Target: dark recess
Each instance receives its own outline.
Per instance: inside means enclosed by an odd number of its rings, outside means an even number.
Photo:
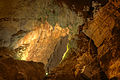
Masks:
[[[108,1],[109,0],[54,0],[57,1],[58,5],[62,6],[62,3],[65,3],[69,8],[77,13],[79,12],[83,12],[85,18],[89,18],[92,17],[92,12],[94,8],[92,6],[92,1],[97,1],[99,4],[100,2],[103,7]],[[89,6],[90,7],[90,11],[83,11],[84,6]],[[73,7],[74,4],[74,9]]]

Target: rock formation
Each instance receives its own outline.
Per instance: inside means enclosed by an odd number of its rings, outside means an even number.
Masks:
[[[120,27],[120,4],[119,6],[120,2],[119,0],[110,0],[106,5],[99,10],[93,18],[94,19],[90,21],[83,26],[83,30],[78,36],[79,38],[74,39],[77,43],[77,49],[72,49],[67,58],[56,68],[46,77],[46,80],[51,80],[51,76],[52,78],[52,80],[75,80],[73,79],[78,80],[118,80],[120,79],[119,66],[119,50],[120,46],[119,39],[120,33],[119,35]]]
[[[64,29],[69,26],[69,24],[75,28],[71,27],[71,29],[73,32],[73,34],[77,32],[77,26],[83,23],[84,21],[82,17],[80,17],[72,11],[64,4],[64,7],[61,7],[56,4],[54,0],[21,0],[15,0],[9,1],[11,0],[4,1],[6,0],[1,0],[0,3],[0,27],[0,47],[10,47],[11,49],[15,49],[16,53],[14,56],[16,59],[23,60],[31,61],[42,62],[46,65],[48,62],[48,60],[52,54],[52,53],[57,53],[56,48],[55,46],[59,47],[63,47],[64,49],[63,51],[59,52],[61,57],[59,61],[58,59],[59,63],[66,49],[66,45],[60,44],[58,43],[62,40],[64,40],[63,38],[68,35],[68,29]],[[57,25],[55,24],[59,24],[59,26]],[[67,43],[68,42],[64,43],[67,44]]]
[[[0,48],[0,54],[3,54],[1,55],[0,56],[0,80],[42,80],[45,75],[44,64],[39,62],[40,63],[37,63],[30,61],[29,62],[27,61],[28,62],[24,61],[15,60],[9,55],[13,53],[14,52],[9,49],[5,48]]]
[[[62,8],[57,5],[54,1],[54,0],[22,0],[1,0],[0,3],[0,47],[9,47],[11,45],[11,41],[12,35],[13,35],[22,30],[22,31],[27,32],[28,32],[35,28],[34,27],[38,26],[42,23],[44,24],[45,21],[49,21],[47,22],[51,24],[49,25],[55,26],[57,22],[61,27],[68,27],[69,25],[74,26],[73,30],[76,30],[77,26],[83,24],[83,20],[84,21],[82,17],[80,17],[74,12],[67,8],[67,7],[65,4]],[[24,35],[24,33],[18,38],[18,39],[22,38]]]
[[[40,27],[36,27],[34,30],[28,33],[22,38],[15,43],[13,44],[16,46],[12,47],[16,50],[17,54],[16,52],[16,57],[14,58],[28,61],[41,62],[43,62],[45,65],[53,63],[54,65],[58,64],[61,60],[63,55],[66,50],[67,40],[68,40],[67,36],[64,40],[63,38],[69,34],[69,30],[68,28],[64,29],[60,27],[56,23],[56,25],[53,30],[53,27],[51,25],[46,22],[45,24],[41,24],[41,26]],[[63,49],[62,51],[57,48],[60,48],[61,47]],[[49,63],[49,59],[50,60],[53,59],[54,59],[51,63],[51,60]],[[52,55],[55,54],[55,55],[53,58]],[[65,43],[60,43],[63,41]],[[56,61],[58,62],[54,62],[54,60]],[[19,49],[22,48],[24,49]],[[58,58],[59,56],[59,60]],[[50,57],[51,55],[51,58]]]
[[[101,67],[103,68],[109,79],[113,77],[117,77],[120,78],[119,73],[119,49],[120,45],[119,41],[120,37],[119,38],[120,33],[119,35],[120,25],[120,5],[119,7],[120,2],[119,0],[117,1],[109,1],[109,3],[99,10],[95,16],[93,21],[90,21],[85,27],[84,25],[84,30],[83,30],[85,34],[91,38],[94,42],[98,49],[98,59],[99,57]]]
[[[87,80],[91,79],[96,80],[101,80],[101,78],[99,77],[106,78],[108,77],[102,77],[104,76],[100,74],[101,72],[101,68],[98,60],[97,59],[97,49],[93,42],[94,41],[91,41],[89,37],[88,37],[83,33],[82,32],[78,35],[76,35],[76,40],[75,38],[77,45],[77,49],[70,50],[72,51],[70,52],[68,57],[62,61],[62,63],[51,72],[46,78],[49,80],[49,77],[51,80],[51,77],[51,76],[55,76],[56,77],[52,77],[53,78],[52,80],[75,80],[73,79],[78,80]],[[104,72],[103,73],[104,75]]]
[[[83,0],[82,5],[78,8],[78,0],[75,0],[75,2],[71,2],[74,0],[69,0],[69,2],[66,0],[56,0],[56,2],[52,0],[10,0],[1,0],[0,5],[0,48],[0,63],[0,80],[58,80],[120,80],[120,50],[119,52],[120,46],[120,0],[109,0],[104,0],[105,2],[99,0],[102,6],[96,13],[92,14],[93,9],[91,8],[92,0]],[[82,15],[78,14],[87,4],[89,6],[90,10],[83,12],[84,20]],[[86,20],[90,16],[91,17],[89,21]],[[44,68],[43,62],[46,66]],[[25,59],[27,61],[21,61]],[[44,75],[46,71],[46,76]],[[87,3],[84,1],[88,1]],[[83,24],[85,20],[85,24]],[[96,1],[98,0],[93,0]]]

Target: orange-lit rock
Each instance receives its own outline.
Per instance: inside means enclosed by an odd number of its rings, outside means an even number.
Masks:
[[[69,29],[67,28],[65,29],[61,28],[57,23],[56,25],[53,30],[53,27],[51,25],[46,22],[45,24],[42,24],[38,27],[37,27],[27,34],[17,42],[16,46],[13,48],[15,49],[19,47],[24,45],[28,45],[27,49],[21,54],[23,54],[21,59],[23,60],[32,61],[30,60],[37,62],[44,62],[42,63],[47,64],[48,60],[50,57],[50,56],[54,51],[54,49],[56,45],[62,36],[63,37],[64,37],[68,35],[69,33]]]
[[[98,49],[98,59],[100,60],[100,64],[103,70],[104,70],[108,77],[110,79],[114,77],[120,79],[120,75],[118,74],[120,74],[119,70],[120,66],[119,63],[120,65],[119,60],[120,56],[119,52],[120,54],[119,48],[120,50],[120,31],[119,33],[120,29],[120,5],[119,7],[120,3],[120,0],[110,0],[108,4],[107,4],[97,12],[97,14],[95,15],[93,20],[89,22],[88,23],[88,24],[84,26],[84,28],[83,32],[93,40]]]
[[[77,43],[77,49],[73,50],[63,62],[56,68],[51,73],[48,77],[48,79],[49,80],[49,78],[53,78],[56,80],[78,80],[118,80],[120,79],[120,39],[120,0],[110,0],[109,3],[108,3],[98,11],[92,20],[85,24],[85,26],[83,26],[83,34],[81,31],[80,34],[78,36],[80,37],[75,39]],[[93,44],[94,42],[94,46]]]
[[[74,50],[74,49],[71,50],[67,58],[63,60],[61,64],[60,64],[55,68],[53,69],[49,75],[48,74],[47,80],[51,79],[54,80],[75,80],[73,79],[78,80],[90,80],[88,79],[95,80],[103,80],[99,77],[101,77],[105,79],[107,78],[103,76],[105,76],[104,74],[105,73],[100,70],[99,62],[98,62],[96,57],[95,54],[97,55],[96,49],[94,44],[91,40],[91,43],[90,40],[85,34],[81,32],[81,33],[76,35],[74,39],[77,44],[77,49]],[[104,73],[103,74],[102,76],[100,73]],[[90,45],[90,46],[87,45],[91,44]]]

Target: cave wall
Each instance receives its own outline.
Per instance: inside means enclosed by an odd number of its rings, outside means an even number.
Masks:
[[[62,42],[64,42],[64,40],[61,37],[67,36],[68,32],[68,30],[62,28],[66,28],[67,26],[70,30],[70,33],[74,34],[77,33],[77,29],[78,25],[80,25],[84,23],[84,20],[82,16],[81,17],[75,13],[76,12],[70,10],[67,5],[63,3],[63,5],[62,7],[58,6],[58,4],[53,1],[55,0],[5,0],[1,0],[0,3],[0,47],[8,47],[15,50],[16,54],[14,56],[15,59],[31,61],[42,62],[45,64],[47,64],[50,57],[52,53],[58,54],[55,47],[56,45],[59,47],[63,46],[65,50],[61,51],[58,49],[57,49],[61,55],[59,60],[57,61],[59,62],[66,49],[66,43],[65,41],[65,45],[59,45],[59,41],[63,40]],[[56,22],[60,27],[60,28],[56,28]],[[41,29],[41,27],[42,25],[43,29]],[[58,64],[57,62],[55,65]],[[54,61],[55,60],[51,61],[54,62]]]
[[[70,52],[68,53],[68,57],[60,64],[49,74],[48,79],[49,80],[49,78],[52,78],[56,80],[78,80],[119,80],[120,78],[119,66],[120,62],[120,55],[119,57],[120,50],[119,52],[120,46],[120,6],[120,0],[109,0],[109,2],[103,7],[94,15],[93,20],[90,21],[84,25],[83,26],[83,30],[78,34],[76,34],[78,38],[74,38],[74,41],[76,41],[78,46],[76,47],[78,48],[72,48]],[[56,77],[51,77],[54,76]]]
[[[14,49],[19,52],[15,54],[19,54],[15,57],[19,57],[15,59],[21,58],[21,60],[33,61],[38,62],[43,62],[45,65],[49,63],[49,64],[54,63],[55,65],[59,63],[66,49],[66,48],[68,37],[67,37],[64,39],[65,36],[68,36],[69,32],[69,30],[70,29],[66,28],[65,29],[60,27],[60,26],[56,24],[56,25],[53,30],[53,27],[51,25],[46,22],[46,24],[41,24],[41,26],[39,27],[37,27],[32,31],[28,33],[15,44]],[[59,62],[57,63],[53,62],[55,61],[49,62],[48,60],[51,59],[56,59],[54,60]],[[58,55],[57,56],[57,57],[53,56],[55,57],[49,57],[52,56],[54,54]],[[62,46],[63,50],[61,51],[60,49]],[[22,47],[23,47],[23,49],[19,49]],[[59,56],[60,59],[57,58]],[[62,44],[60,43],[61,41],[62,43]],[[57,49],[57,53],[56,51]]]
[[[68,31],[64,30],[58,31],[57,32],[56,23],[61,27],[64,28],[68,27],[71,34],[74,34],[78,32],[77,29],[78,26],[84,23],[84,18],[81,16],[80,16],[73,11],[70,10],[67,5],[63,3],[63,5],[62,7],[58,5],[55,1],[55,0],[13,0],[12,1],[8,0],[1,0],[0,5],[0,47],[8,47],[15,50],[17,55],[13,56],[17,59],[28,60],[32,60],[37,62],[40,61],[45,63],[46,65],[48,61],[48,59],[52,53],[54,53],[55,48],[56,44],[59,44],[60,37],[63,37],[66,35],[62,36],[61,35],[62,32],[64,34],[68,33]],[[42,29],[41,28],[41,24],[43,28],[44,26],[44,30]],[[63,50],[62,54],[66,51],[64,50]],[[39,53],[43,53],[44,54],[39,54]],[[50,27],[50,28],[47,27],[51,26]],[[23,52],[24,54],[24,55],[22,54]],[[45,57],[40,57],[43,56]],[[49,35],[49,39],[48,37]]]
[[[90,80],[88,79],[95,80],[102,80],[103,77],[106,80],[107,80],[107,78],[104,73],[104,71],[103,73],[99,64],[99,61],[97,59],[97,52],[96,52],[97,50],[96,45],[95,47],[93,40],[92,42],[88,36],[86,36],[82,31],[81,33],[76,35],[74,38],[75,42],[77,43],[77,47],[76,49],[72,49],[69,53],[68,57],[63,60],[58,66],[51,71],[47,78],[47,80],[51,79],[60,80],[75,80],[73,79],[78,80]],[[102,75],[101,74],[101,73],[105,75],[104,76]]]
[[[21,61],[13,59],[11,55],[14,54],[14,51],[11,50],[7,48],[0,48],[0,80],[41,80],[43,79],[45,75],[44,64],[40,62],[38,63],[30,61]]]
[[[11,0],[13,1],[7,0],[8,1],[2,0],[0,3],[0,11],[1,9],[0,16],[0,41],[1,47],[11,47],[15,49],[21,47],[19,46],[24,45],[28,47],[27,49],[27,59],[25,55],[24,57],[28,60],[32,60],[37,62],[41,61],[47,64],[48,60],[48,59],[54,63],[54,58],[50,58],[51,54],[56,55],[58,49],[55,46],[60,44],[59,43],[61,38],[62,32],[65,37],[68,32],[61,28],[66,26],[66,28],[70,23],[71,27],[67,27],[72,31],[70,32],[74,33],[78,32],[76,31],[79,25],[83,24],[84,20],[82,17],[77,17],[79,16],[74,13],[76,12],[71,12],[65,4],[61,8],[55,4],[50,4],[49,1],[45,0],[42,3],[42,0],[41,1],[35,0],[22,0],[24,1],[16,0]],[[120,45],[119,41],[120,19],[120,1],[118,0],[110,0],[107,4],[98,11],[93,18],[93,19],[83,26],[83,33],[78,34],[77,38],[73,40],[75,40],[77,44],[77,50],[76,48],[72,50],[71,51],[67,59],[64,60],[53,72],[56,76],[58,80],[62,79],[74,80],[72,79],[76,78],[76,80],[83,79],[87,79],[100,80],[105,77],[105,80],[110,79],[115,77],[116,78],[120,79],[119,66],[119,57],[119,51]],[[46,32],[50,33],[48,31],[53,29],[53,33],[54,38],[50,36],[49,37],[51,38],[47,39],[45,38],[46,36],[51,34],[45,34]],[[44,22],[44,21],[48,21],[49,22],[44,24],[42,24],[44,32],[40,35],[41,31],[41,22],[45,23]],[[56,27],[52,27],[47,23],[53,24],[51,25],[55,25],[56,23],[60,24],[61,27],[57,25],[57,29]],[[40,52],[39,47],[41,47],[41,44],[44,45],[45,49],[43,49],[43,52]],[[51,40],[51,45],[54,45],[51,50],[49,45],[45,45],[49,43],[49,39]],[[52,40],[55,38],[55,36],[59,37],[59,39]],[[44,54],[37,54],[39,53],[46,53]],[[42,40],[40,43],[40,39]],[[57,47],[61,47],[61,45]],[[30,54],[28,54],[29,51]],[[57,33],[59,32],[60,34]],[[65,31],[65,36],[64,34]],[[14,42],[9,42],[12,41]],[[34,53],[36,54],[31,54]],[[49,55],[47,54],[50,53]]]
[[[76,26],[83,24],[84,21],[82,17],[80,17],[72,11],[64,4],[64,6],[62,7],[58,6],[54,1],[54,0],[22,0],[6,0],[1,0],[0,3],[0,41],[1,47],[7,47],[11,45],[11,39],[12,35],[13,35],[22,30],[27,32],[33,30],[36,25],[38,26],[42,23],[43,23],[47,20],[50,25],[55,26],[57,22],[61,27],[68,27],[70,24],[73,28],[74,32],[76,32],[77,28]],[[22,38],[25,35],[21,34],[18,39]]]
[[[1,44],[0,46],[3,47],[7,47],[9,46],[11,42],[10,43],[11,35],[12,35],[16,33],[20,30],[22,30],[26,31],[31,30],[36,22],[38,14],[40,13],[39,6],[39,4],[40,6],[42,2],[35,0],[36,1],[28,0],[29,1],[25,0],[21,1],[22,0],[1,0],[0,3],[0,40]]]
[[[112,30],[116,23],[115,22],[115,18],[117,18],[117,16],[119,20],[119,10],[118,11],[119,7],[116,5],[120,3],[119,2],[115,5],[111,2],[104,7],[99,10],[94,17],[94,20],[91,21],[85,26],[83,32],[84,30],[84,33],[94,40],[95,43],[98,48],[102,43],[105,38],[109,36],[110,36]]]
[[[55,45],[54,51],[51,55],[48,60],[48,62],[46,66],[46,72],[48,72],[48,73],[62,62],[63,56],[65,53],[67,49],[67,46],[66,46],[68,43],[68,35],[64,37],[60,37],[62,38],[58,41],[60,42],[57,42],[56,47]]]
[[[120,19],[120,10],[119,12],[120,6],[119,7],[120,2],[119,0],[117,1],[109,1],[109,3],[105,6],[99,10],[94,18],[94,20],[89,22],[88,25],[84,26],[84,30],[83,30],[85,34],[89,36],[94,42],[98,49],[98,56],[100,60],[100,63],[102,67],[106,73],[109,78],[116,77],[120,78],[119,71],[119,49],[118,51],[119,47],[119,37],[120,33],[119,35],[120,21],[119,23]]]
[[[43,63],[28,62],[15,60],[11,58],[3,58],[1,59],[0,60],[0,80],[22,80],[20,79],[25,80],[23,79],[30,80],[42,80],[43,79],[45,75],[45,71],[44,68]]]

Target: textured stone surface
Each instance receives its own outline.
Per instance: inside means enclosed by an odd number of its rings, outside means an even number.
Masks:
[[[56,45],[54,49],[54,52],[53,52],[48,60],[48,64],[46,66],[47,69],[45,70],[48,72],[55,68],[57,65],[58,67],[58,63],[59,65],[62,60],[63,56],[67,49],[66,44],[67,46],[68,40],[68,36],[64,36],[66,37],[61,37],[61,38],[57,44]]]
[[[0,49],[0,54],[5,54],[3,55],[1,55],[0,58],[0,80],[42,80],[45,75],[44,64],[39,62],[40,63],[36,63],[31,61],[28,62],[24,61],[15,60],[8,55],[5,55],[6,54],[11,54],[12,52],[8,49],[6,49],[4,48]]]
[[[102,44],[103,40],[107,37],[110,37],[111,36],[111,32],[116,23],[114,22],[116,22],[115,19],[115,18],[119,17],[118,18],[120,17],[119,9],[120,8],[116,6],[119,4],[119,0],[114,6],[114,3],[112,2],[110,2],[98,11],[94,17],[94,20],[90,21],[85,27],[84,25],[84,30],[83,30],[86,35],[87,35],[92,39],[93,39],[97,47],[98,47]]]
[[[51,23],[56,24],[56,22],[61,25],[66,26],[71,25],[74,27],[69,27],[70,31],[75,34],[78,26],[83,23],[83,19],[79,17],[73,12],[72,13],[64,3],[61,8],[55,4],[53,5],[49,5],[50,6],[48,9],[48,4],[50,4],[46,2],[49,0],[45,0],[44,2],[40,2],[37,0],[31,1],[33,0],[27,0],[29,1],[24,0],[23,2],[18,0],[14,1],[14,0],[10,1],[13,3],[7,3],[5,0],[0,2],[0,9],[4,12],[0,12],[0,42],[1,46],[9,46],[15,49],[16,53],[20,54],[19,56],[21,60],[22,59],[30,61],[32,60],[37,62],[41,61],[50,66],[47,69],[51,68],[53,65],[54,67],[58,64],[57,61],[60,62],[61,57],[57,60],[55,60],[58,56],[62,56],[63,53],[66,49],[63,43],[62,45],[60,41],[67,43],[65,38],[65,42],[63,37],[64,37],[68,34],[69,30],[67,28],[65,29],[62,28],[57,25],[55,27],[51,27],[48,23],[42,24],[37,27],[33,23],[37,24],[36,21],[37,20],[39,16],[39,20],[42,22],[43,19]],[[120,50],[119,52],[120,46],[120,0],[109,0],[109,3],[108,3],[97,12],[94,16],[93,20],[90,21],[83,26],[83,30],[78,32],[80,33],[72,36],[75,36],[71,39],[78,45],[76,47],[72,47],[67,54],[67,58],[64,59],[61,64],[50,72],[49,75],[44,78],[46,80],[81,80],[107,80],[112,79],[110,80],[120,79]],[[1,52],[0,57],[0,64],[1,70],[0,76],[1,74],[0,79],[6,79],[11,78],[12,80],[17,79],[26,78],[26,75],[24,78],[24,74],[26,74],[28,79],[42,79],[38,77],[29,77],[28,73],[32,73],[29,75],[39,75],[39,69],[34,70],[30,67],[31,63],[36,65],[34,66],[36,69],[37,64],[36,63],[30,62],[21,61],[13,60],[14,59],[7,57],[9,56],[7,55],[12,56],[15,54],[11,53],[4,53],[3,57],[1,56],[6,49],[3,49],[5,50]],[[19,69],[20,67],[20,71],[16,70],[18,69],[12,65],[16,65]],[[14,73],[9,76],[8,76],[9,71]],[[36,73],[33,73],[29,70],[32,70]],[[42,8],[40,6],[40,4],[43,4]],[[60,49],[58,48],[63,48],[64,46],[64,50]],[[38,11],[39,8],[43,10]],[[39,13],[41,11],[43,12],[39,15]],[[6,65],[11,67],[7,68]],[[24,71],[29,71],[24,73],[23,69]],[[3,71],[7,71],[4,74]],[[41,17],[45,17],[43,18],[41,20]],[[16,77],[13,76],[16,75],[18,76]],[[11,41],[10,43],[10,39],[11,37]],[[23,65],[22,67],[19,65]],[[18,71],[18,75],[17,75],[17,71]],[[46,3],[46,6],[45,4],[42,3]],[[23,71],[23,73],[20,72]],[[31,9],[34,8],[36,9]],[[35,20],[30,20],[33,19]],[[4,32],[7,31],[6,33]],[[11,43],[10,45],[8,44]],[[18,63],[17,65],[15,64]],[[28,66],[27,68],[25,67]]]
[[[33,1],[31,0],[25,1],[27,0],[20,1],[22,0],[1,0],[0,3],[0,36],[1,44],[0,46],[3,46],[8,47],[10,43],[11,34],[12,35],[16,33],[18,32],[16,31],[22,30],[26,31],[27,30],[31,30],[37,19],[38,14],[40,13],[39,6],[42,2],[37,0]]]
[[[108,3],[98,11],[92,20],[85,24],[85,26],[83,26],[83,33],[85,33],[84,35],[80,33],[82,33],[80,30],[79,38],[73,39],[78,42],[77,43],[78,47],[72,50],[74,52],[70,52],[73,54],[69,54],[67,58],[55,69],[51,72],[47,78],[50,80],[52,80],[48,78],[54,78],[54,80],[76,80],[115,80],[119,80],[120,78],[120,61],[120,50],[119,52],[120,46],[120,10],[119,12],[120,6],[120,0],[110,0],[109,3]],[[87,36],[89,37],[85,38],[87,34]]]
[[[76,43],[79,43],[77,44],[78,48],[77,49],[73,49],[70,53],[68,57],[62,61],[62,63],[57,66],[59,67],[57,67],[48,75],[47,80],[67,80],[65,79],[70,80],[85,80],[83,79],[87,80],[91,79],[96,80],[101,80],[101,77],[104,78],[108,79],[105,77],[104,77],[100,74],[102,70],[101,69],[99,64],[99,60],[98,62],[96,56],[97,56],[96,49],[94,43],[91,41],[90,40],[85,34],[81,32],[79,35],[76,35],[76,40],[75,38]],[[91,51],[92,49],[92,53]]]
[[[1,0],[0,3],[0,46],[3,47],[7,47],[11,44],[10,39],[13,37],[11,36],[17,33],[17,32],[22,30],[26,32],[28,32],[32,30],[36,25],[39,26],[40,24],[45,22],[47,20],[53,27],[57,23],[62,27],[66,27],[70,25],[75,28],[72,28],[72,31],[73,29],[75,33],[77,29],[77,26],[83,24],[84,20],[81,16],[80,18],[79,15],[75,14],[76,13],[72,11],[65,5],[65,3],[63,7],[58,6],[54,1],[55,0],[5,0]],[[19,38],[23,37],[24,36],[19,36]],[[23,35],[22,33],[21,35]]]
[[[15,49],[16,53],[15,58],[20,59],[26,60],[31,60],[39,62],[40,61],[45,63],[46,65],[48,61],[48,60],[52,53],[54,53],[55,47],[61,38],[59,37],[63,37],[67,35],[63,33],[68,31],[64,30],[61,33],[61,28],[55,27],[54,27],[56,24],[57,23],[62,27],[68,27],[69,25],[73,26],[69,29],[71,29],[73,34],[76,33],[77,33],[77,26],[83,24],[84,20],[84,19],[68,8],[64,3],[62,7],[57,5],[58,4],[54,2],[54,0],[12,0],[1,0],[0,3],[0,47],[9,47],[13,49]],[[47,21],[53,26],[44,25],[42,24],[46,24],[45,21]],[[61,54],[62,54],[65,52],[65,48],[62,52],[61,50],[62,53],[58,52]],[[45,30],[41,29],[41,24],[44,29]],[[63,46],[66,47],[66,45]],[[37,28],[35,27],[38,26]],[[57,52],[56,50],[55,53]]]
[[[118,50],[120,47],[120,42],[119,44],[120,36],[119,38],[120,34],[119,32],[120,30],[120,10],[119,12],[120,6],[117,6],[120,4],[120,0],[114,1],[110,0],[109,3],[98,11],[94,18],[94,20],[90,21],[87,26],[86,24],[84,27],[84,30],[83,30],[85,34],[89,36],[93,40],[95,44],[98,48],[98,57],[100,61],[101,66],[107,75],[109,79],[113,77],[118,77],[116,78],[120,79],[119,66],[120,63],[119,62],[120,55],[119,54],[120,51]]]
[[[53,30],[53,27],[51,25],[46,22],[45,24],[41,24],[41,26],[37,27],[30,32],[29,32],[22,38],[15,43],[14,42],[14,47],[13,47],[17,52],[16,51],[17,56],[16,54],[16,59],[26,60],[28,61],[43,62],[45,65],[49,64],[51,68],[56,66],[61,60],[63,55],[66,50],[66,47],[68,38],[69,37],[63,38],[69,34],[69,30],[70,29],[66,28],[65,29],[60,27],[60,26],[56,24],[56,25]],[[56,56],[53,56],[54,55]]]

